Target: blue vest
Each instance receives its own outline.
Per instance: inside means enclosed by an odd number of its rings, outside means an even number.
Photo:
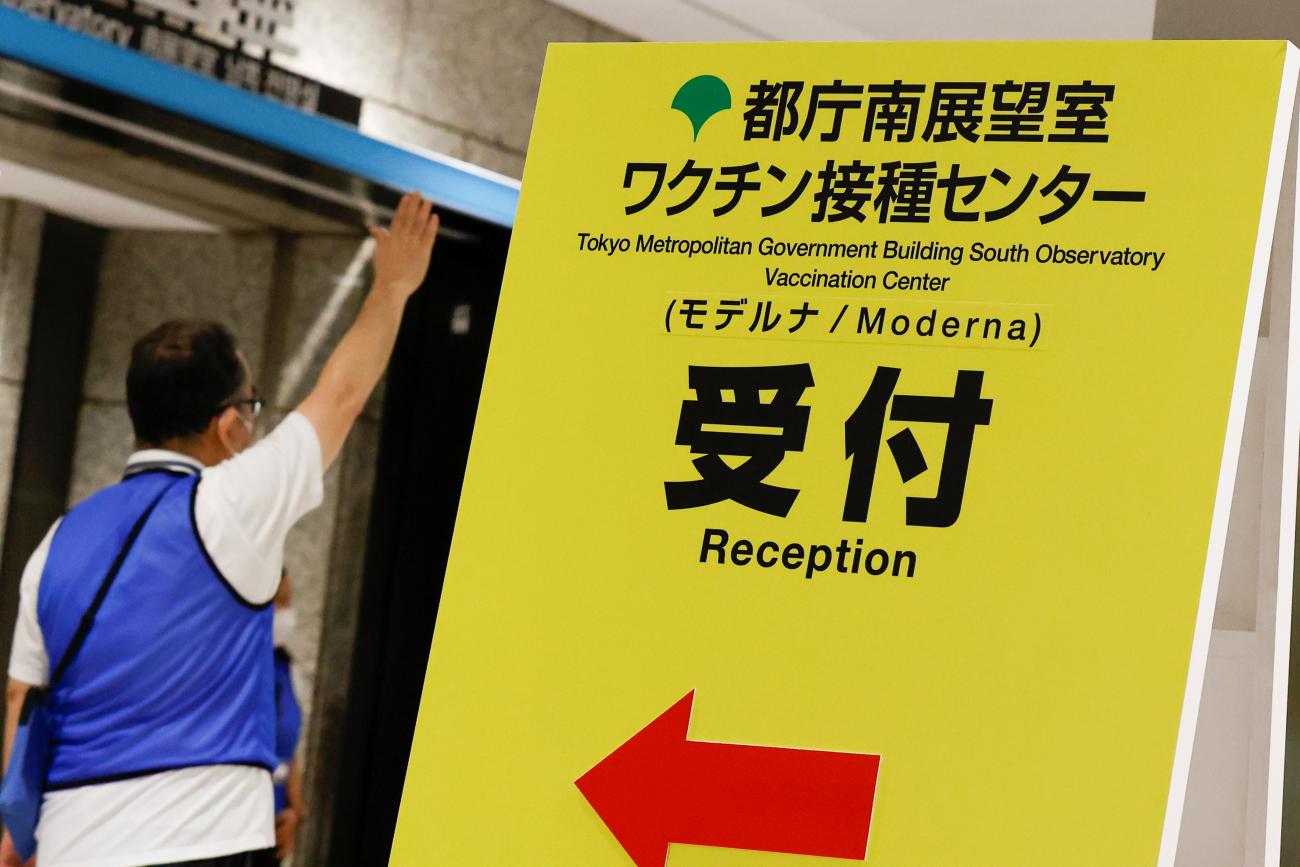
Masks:
[[[141,472],[88,498],[67,513],[53,537],[38,593],[38,619],[53,670],[62,658],[80,621],[136,520],[163,489],[169,486],[122,566],[79,653],[53,691],[50,705],[54,746],[46,790],[64,789],[187,767],[238,764],[275,768],[276,719],[271,606],[251,606],[227,583],[204,548],[195,528],[193,505],[200,477],[166,471]]]

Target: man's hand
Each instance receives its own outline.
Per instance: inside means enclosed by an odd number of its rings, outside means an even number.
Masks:
[[[3,839],[0,843],[0,867],[35,867],[36,863],[35,853],[27,862],[23,862],[15,848],[10,834],[6,831],[3,835]]]
[[[389,230],[371,229],[376,245],[374,256],[375,282],[357,317],[327,361],[315,387],[297,408],[312,424],[320,441],[322,469],[328,469],[337,457],[348,434],[387,365],[397,337],[405,304],[426,277],[440,220],[431,211],[431,204],[414,192],[404,196]]]
[[[399,292],[404,299],[416,291],[423,282],[428,271],[431,254],[439,225],[439,216],[432,213],[432,203],[424,199],[417,193],[412,192],[403,196],[395,217],[389,229],[373,228],[369,231],[377,243],[374,255],[375,288],[390,288]]]
[[[293,852],[297,830],[301,820],[301,815],[297,809],[291,806],[281,811],[275,818],[276,857],[282,860],[287,858]],[[7,863],[2,867],[8,867]]]

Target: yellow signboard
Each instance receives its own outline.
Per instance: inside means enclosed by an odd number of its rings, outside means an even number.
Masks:
[[[1149,865],[1172,858],[1251,357],[1295,80],[1284,43],[554,46],[550,49],[391,863],[416,865],[793,865],[863,860],[882,867],[1008,867]]]

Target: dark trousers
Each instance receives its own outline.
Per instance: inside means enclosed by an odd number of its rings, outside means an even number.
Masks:
[[[250,852],[181,863],[161,865],[154,865],[154,867],[274,867],[279,863],[275,857],[274,850],[266,850],[258,852]]]

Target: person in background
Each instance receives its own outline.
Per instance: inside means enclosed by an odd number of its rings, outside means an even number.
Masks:
[[[254,445],[254,424],[262,405],[249,364],[225,328],[211,323],[166,322],[135,343],[127,376],[127,401],[138,449],[129,459],[124,479],[77,504],[54,525],[30,559],[22,578],[7,692],[6,764],[24,697],[33,686],[50,686],[48,706],[54,739],[36,839],[40,867],[253,867],[274,862],[276,842],[272,774],[277,762],[272,600],[279,588],[285,538],[292,525],[322,501],[322,475],[334,461],[390,358],[407,301],[425,279],[439,222],[427,201],[408,193],[388,230],[374,229],[374,283],[355,321],[332,352],[310,394],[266,437]],[[117,558],[124,557],[82,646],[56,682],[49,683],[93,598]],[[0,845],[0,865],[14,867],[20,860],[7,833]]]
[[[302,795],[300,764],[296,756],[302,725],[302,711],[293,684],[293,662],[289,646],[297,626],[296,613],[292,607],[292,584],[287,569],[282,569],[280,587],[274,599],[273,641],[274,645],[276,713],[276,752],[278,764],[273,774],[275,807],[276,858],[282,861],[292,854],[298,827],[306,815]]]

